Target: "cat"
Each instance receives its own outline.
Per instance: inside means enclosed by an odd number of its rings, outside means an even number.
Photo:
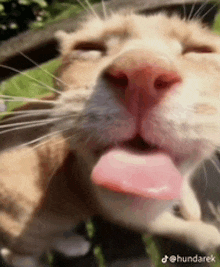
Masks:
[[[212,156],[219,145],[219,107],[220,38],[197,21],[186,21],[176,16],[169,17],[164,13],[148,16],[138,15],[129,11],[114,14],[103,20],[98,18],[90,19],[76,33],[67,33],[59,31],[56,35],[60,42],[62,65],[58,71],[59,75],[55,80],[60,89],[48,98],[24,105],[1,123],[1,152],[0,157],[1,195],[1,213],[0,220],[2,239],[2,254],[5,260],[13,266],[41,266],[40,257],[46,250],[57,248],[69,255],[72,249],[69,240],[64,238],[64,233],[70,230],[72,226],[97,214],[111,221],[142,232],[172,237],[206,252],[220,247],[220,233],[214,225],[201,221],[201,210],[196,196],[190,185],[190,177],[203,161]],[[175,215],[173,209],[175,202],[179,205],[182,218]],[[77,236],[82,245],[82,251],[86,251],[89,245]]]

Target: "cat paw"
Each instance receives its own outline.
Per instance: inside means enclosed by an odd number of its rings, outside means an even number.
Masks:
[[[220,233],[217,228],[213,225],[208,224],[201,222],[196,222],[191,224],[188,238],[192,241],[193,245],[202,252],[206,253],[211,251],[215,251],[220,248]]]
[[[6,263],[13,267],[43,267],[43,265],[35,258],[31,256],[22,255],[14,253],[10,250],[6,248],[2,248],[0,252],[2,257]]]
[[[60,252],[68,257],[73,257],[82,256],[88,253],[90,249],[91,245],[90,242],[86,240],[86,239],[79,235],[76,234],[66,238],[64,237],[58,237],[54,239],[54,243],[53,248],[59,252]]]

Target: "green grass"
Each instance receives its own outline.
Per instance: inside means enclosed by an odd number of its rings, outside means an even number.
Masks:
[[[215,21],[214,28],[215,31],[220,34],[220,12]]]
[[[162,264],[161,260],[164,255],[160,255],[162,254],[159,252],[155,243],[151,237],[147,237],[147,235],[143,235],[143,241],[145,242],[146,246],[146,251],[149,256],[150,256],[152,261],[156,267],[164,267],[164,264]]]
[[[21,74],[16,75],[13,77],[1,83],[0,88],[0,94],[11,96],[23,97],[34,98],[39,98],[47,94],[51,94],[52,90],[49,87],[53,88],[54,84],[54,79],[53,75],[48,73],[53,73],[57,70],[60,65],[60,60],[53,60],[40,66],[40,68],[35,68]],[[25,103],[21,101],[17,102],[12,102],[8,101],[6,104],[7,106],[7,110],[10,111],[24,104]]]

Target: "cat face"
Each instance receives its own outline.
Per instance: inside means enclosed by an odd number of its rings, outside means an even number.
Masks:
[[[191,211],[182,209],[188,219],[195,215],[200,219],[200,210],[193,192],[190,197],[187,188],[187,199],[193,199],[192,204],[185,202],[183,181],[193,172],[200,162],[211,155],[220,143],[219,134],[220,126],[218,122],[220,101],[220,80],[219,76],[220,68],[220,38],[195,21],[184,21],[176,17],[168,17],[162,14],[147,17],[133,14],[117,14],[104,21],[97,19],[86,24],[77,32],[70,35],[59,31],[63,61],[60,77],[64,91],[54,111],[54,115],[63,114],[69,114],[69,120],[57,125],[59,130],[64,128],[64,124],[71,128],[71,148],[82,156],[90,167],[91,177],[93,184],[98,185],[97,190],[100,201],[109,215],[130,225],[145,229],[147,224],[152,230],[155,220],[172,200],[182,198],[184,205],[190,207]]]
[[[66,91],[60,101],[66,103],[72,97],[75,101],[63,112],[75,112],[80,109],[78,120],[72,121],[76,142],[81,142],[93,151],[97,150],[101,153],[110,147],[119,146],[138,138],[143,145],[142,150],[156,147],[166,151],[170,156],[183,175],[187,170],[212,153],[219,143],[219,106],[220,80],[219,76],[220,68],[220,38],[215,35],[195,21],[191,22],[183,21],[176,17],[169,18],[163,14],[146,17],[132,14],[111,16],[107,21],[95,20],[85,24],[83,28],[74,34],[59,33],[63,57],[63,68],[61,72],[61,79],[67,85],[63,87]]]

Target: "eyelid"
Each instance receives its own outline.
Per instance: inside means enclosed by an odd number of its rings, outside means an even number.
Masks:
[[[101,42],[89,41],[80,41],[82,42],[78,42],[74,47],[73,50],[91,51],[98,51],[104,53],[102,54],[106,53],[107,48],[106,48],[105,44]]]
[[[195,45],[194,47],[193,45],[191,46],[185,47],[182,53],[184,54],[192,52],[197,53],[214,53],[215,51],[212,47],[207,45],[206,47],[206,45],[198,46]]]

